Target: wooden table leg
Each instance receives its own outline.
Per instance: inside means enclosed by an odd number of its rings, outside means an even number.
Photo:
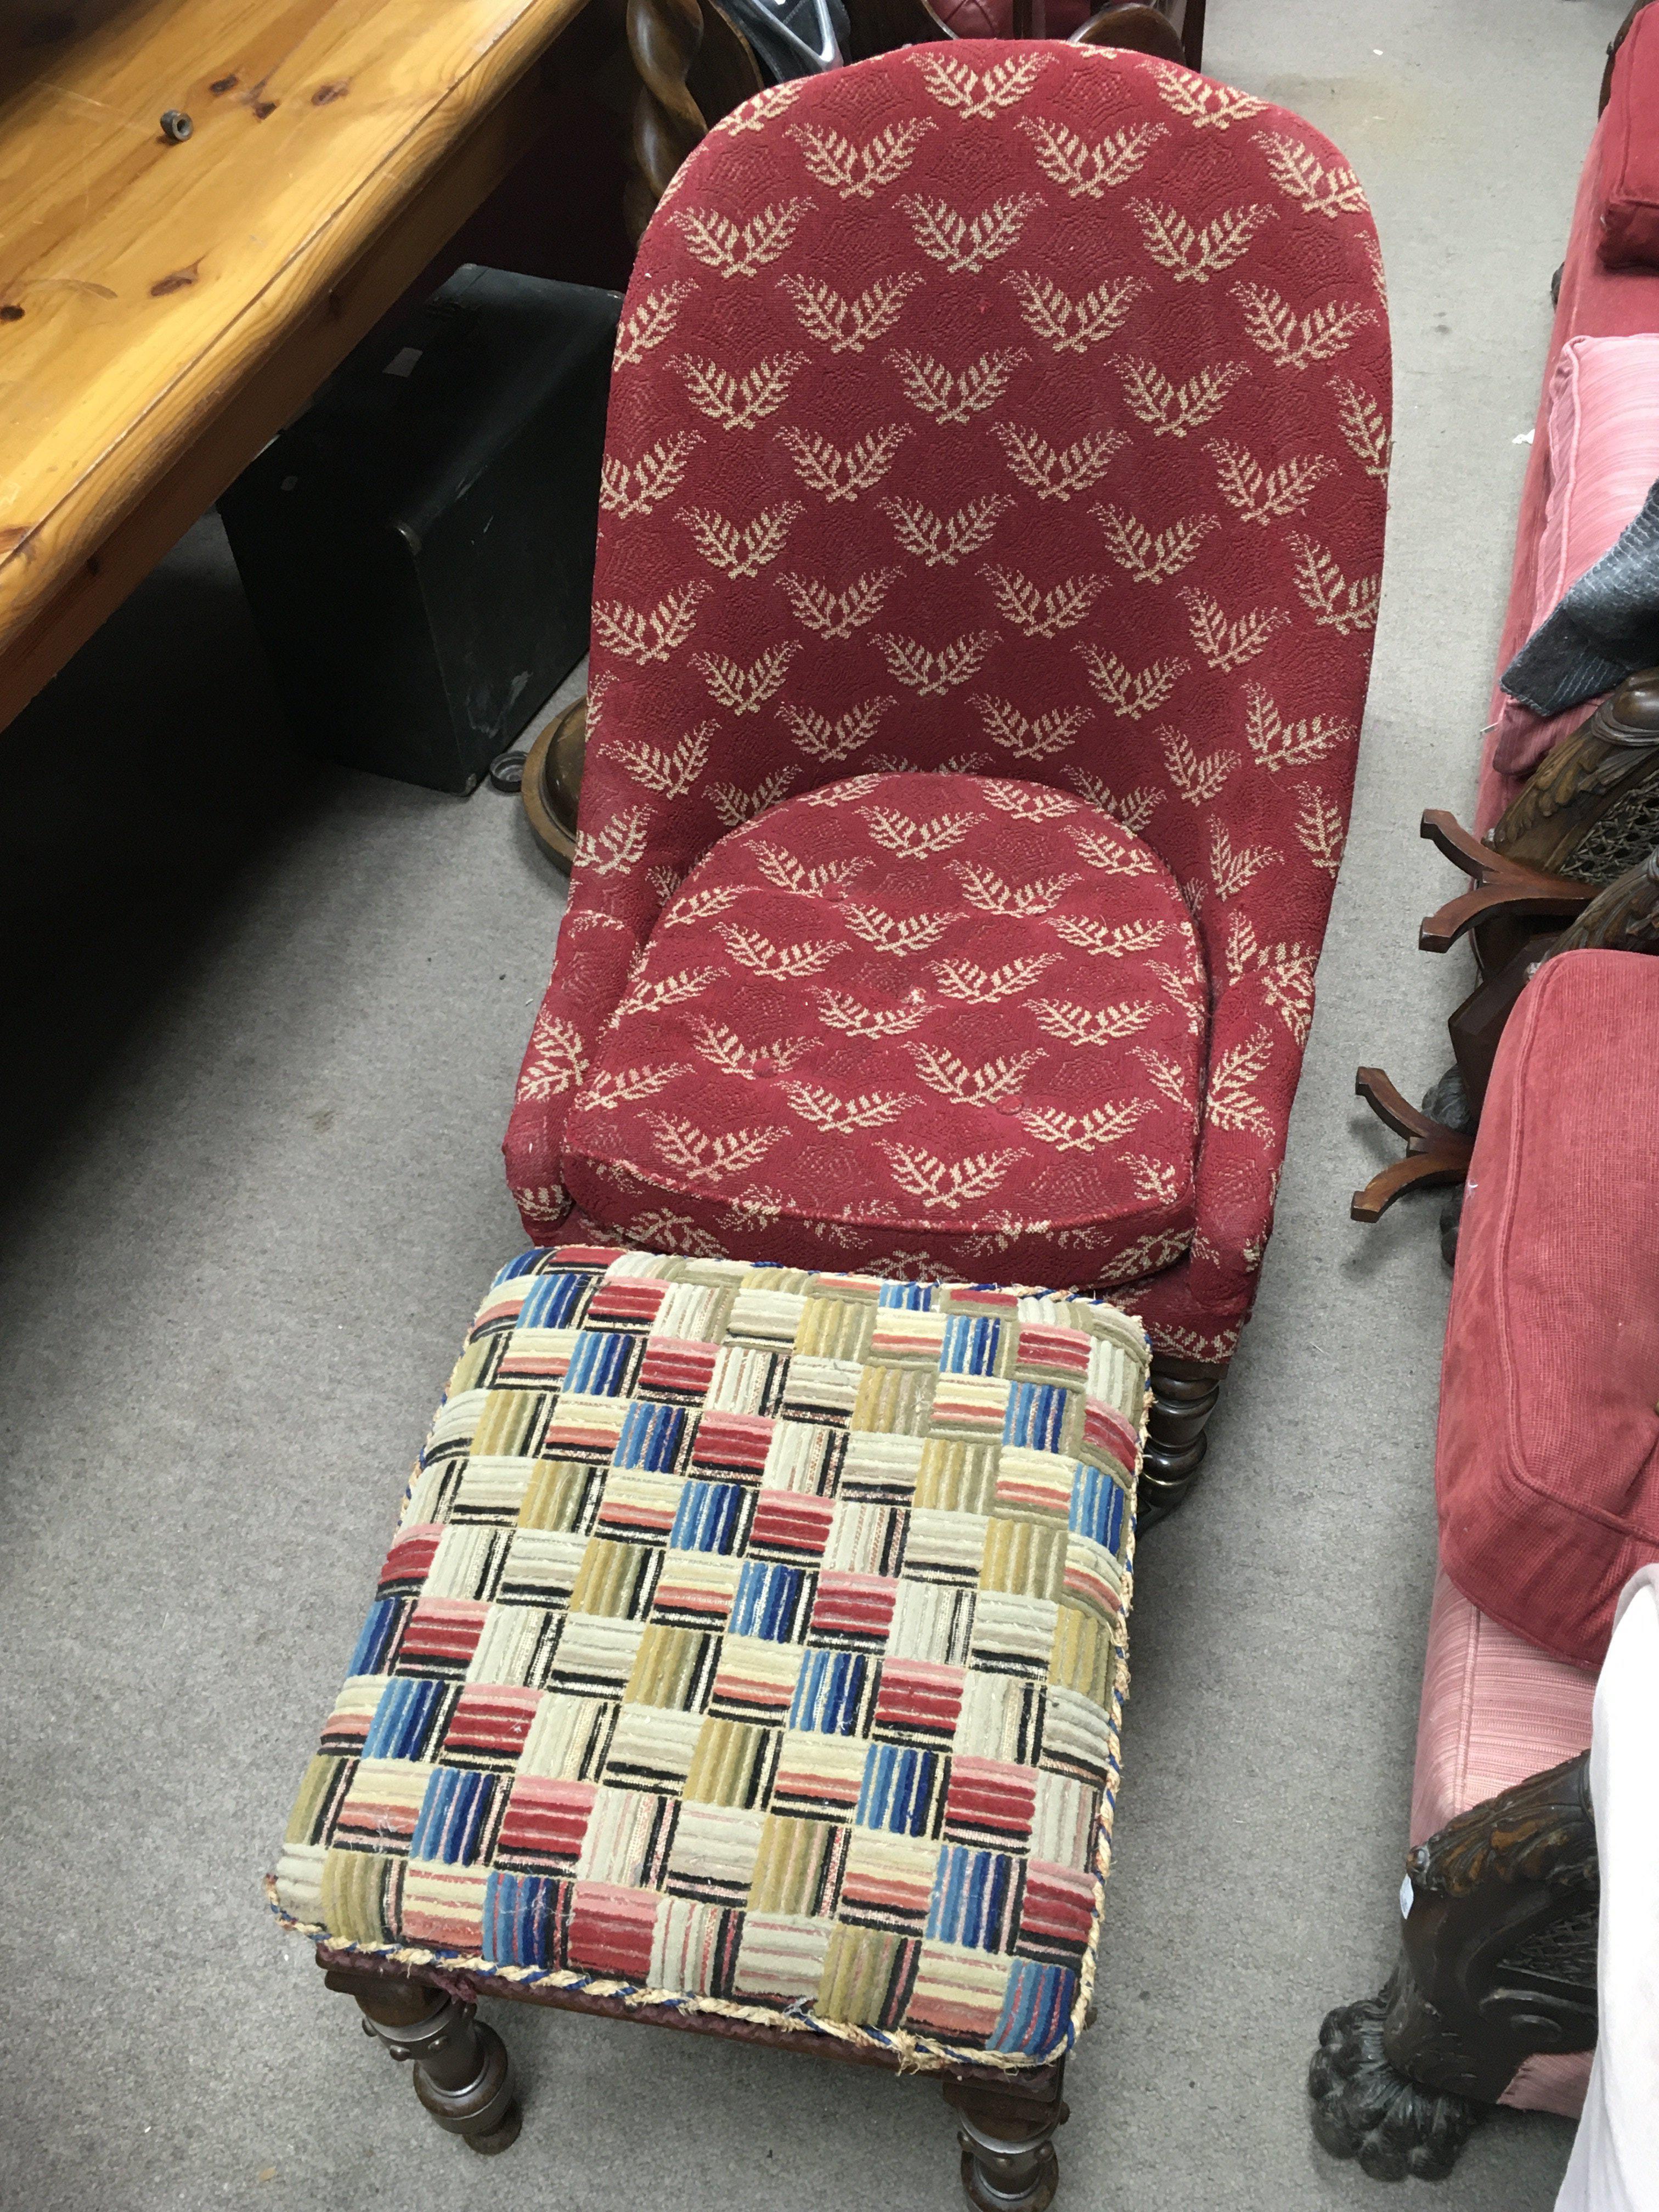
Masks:
[[[640,82],[633,117],[630,153],[635,171],[625,195],[624,215],[630,238],[637,241],[680,164],[707,133],[708,123],[688,87],[688,74],[704,33],[699,0],[627,0],[626,25],[629,46]]]

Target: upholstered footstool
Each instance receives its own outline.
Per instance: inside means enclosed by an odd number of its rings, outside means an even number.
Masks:
[[[353,1996],[435,2118],[483,2153],[505,2149],[520,2128],[505,2050],[472,2008],[493,1996],[619,2016],[941,2077],[959,2124],[964,2187],[981,2212],[1035,2212],[1054,2195],[1064,2058],[1090,2013],[1117,1783],[1134,1510],[1150,1353],[1138,1322],[1081,1295],[912,1283],[568,1246],[529,1254],[504,1270],[482,1304],[416,1471],[347,1677],[302,1784],[269,1893],[283,1922],[313,1939],[330,1986]]]

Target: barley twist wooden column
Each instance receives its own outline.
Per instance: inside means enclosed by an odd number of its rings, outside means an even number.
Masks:
[[[676,171],[708,131],[707,122],[687,86],[688,72],[704,34],[699,0],[627,0],[626,27],[629,47],[640,82],[633,114],[631,148],[634,172],[627,189],[623,210],[630,238],[637,241]]]

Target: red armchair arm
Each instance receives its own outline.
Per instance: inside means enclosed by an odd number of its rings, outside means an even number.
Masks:
[[[519,1075],[514,1102],[503,1144],[509,1187],[532,1240],[546,1243],[570,1206],[558,1176],[564,1123],[601,1035],[626,989],[630,970],[641,950],[643,937],[619,919],[591,908],[578,910],[573,903],[562,925],[554,972],[532,1030]]]
[[[558,1176],[565,1121],[604,1031],[616,1016],[661,906],[679,879],[684,862],[663,834],[670,818],[629,800],[627,785],[598,763],[598,772],[587,778],[572,872],[570,899],[559,931],[553,972],[521,1064],[503,1148],[509,1185],[531,1239],[546,1243],[570,1206]]]
[[[1202,1363],[1225,1364],[1254,1304],[1256,1282],[1272,1225],[1289,1123],[1312,1013],[1314,955],[1303,946],[1281,946],[1225,988],[1213,1011],[1196,1180],[1196,1224],[1189,1253],[1176,1265],[1121,1293],[1124,1304],[1141,1316],[1158,1352]]]
[[[1254,1301],[1255,1282],[1271,1229],[1293,1103],[1314,1006],[1314,957],[1299,952],[1247,971],[1224,990],[1214,1010],[1197,1174],[1197,1221],[1193,1249],[1192,1294],[1200,1305],[1243,1323]]]

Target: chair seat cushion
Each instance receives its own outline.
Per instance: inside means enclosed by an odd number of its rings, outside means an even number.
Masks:
[[[921,1250],[935,1267],[971,1278],[987,1267],[1066,1284],[1125,1281],[1173,1262],[1191,1243],[1200,1060],[1209,1004],[1203,961],[1180,890],[1150,848],[1096,805],[1030,783],[963,775],[862,775],[778,805],[715,843],[662,910],[635,981],[568,1117],[560,1180],[586,1212],[641,1242],[805,1264],[901,1265]]]
[[[1559,1658],[1595,1668],[1605,1656],[1618,1595],[1632,1572],[1659,1558],[1659,1301],[1654,1291],[1659,1249],[1659,1121],[1651,1109],[1652,1071],[1659,1062],[1659,959],[1632,953],[1581,949],[1547,961],[1521,996],[1499,1044],[1468,1180],[1443,1370],[1437,1473],[1442,1559],[1451,1579],[1481,1611]]]
[[[1133,1511],[1149,1354],[1139,1326],[1103,1303],[1033,1291],[914,1285],[568,1246],[528,1254],[502,1272],[482,1305],[410,1485],[362,1635],[298,1798],[270,1893],[280,1917],[330,1947],[441,1963],[558,1999],[584,1989],[823,2034],[937,2069],[964,2050],[1012,2068],[1044,2064],[1072,2043],[1091,1995],[1116,1784]]]

